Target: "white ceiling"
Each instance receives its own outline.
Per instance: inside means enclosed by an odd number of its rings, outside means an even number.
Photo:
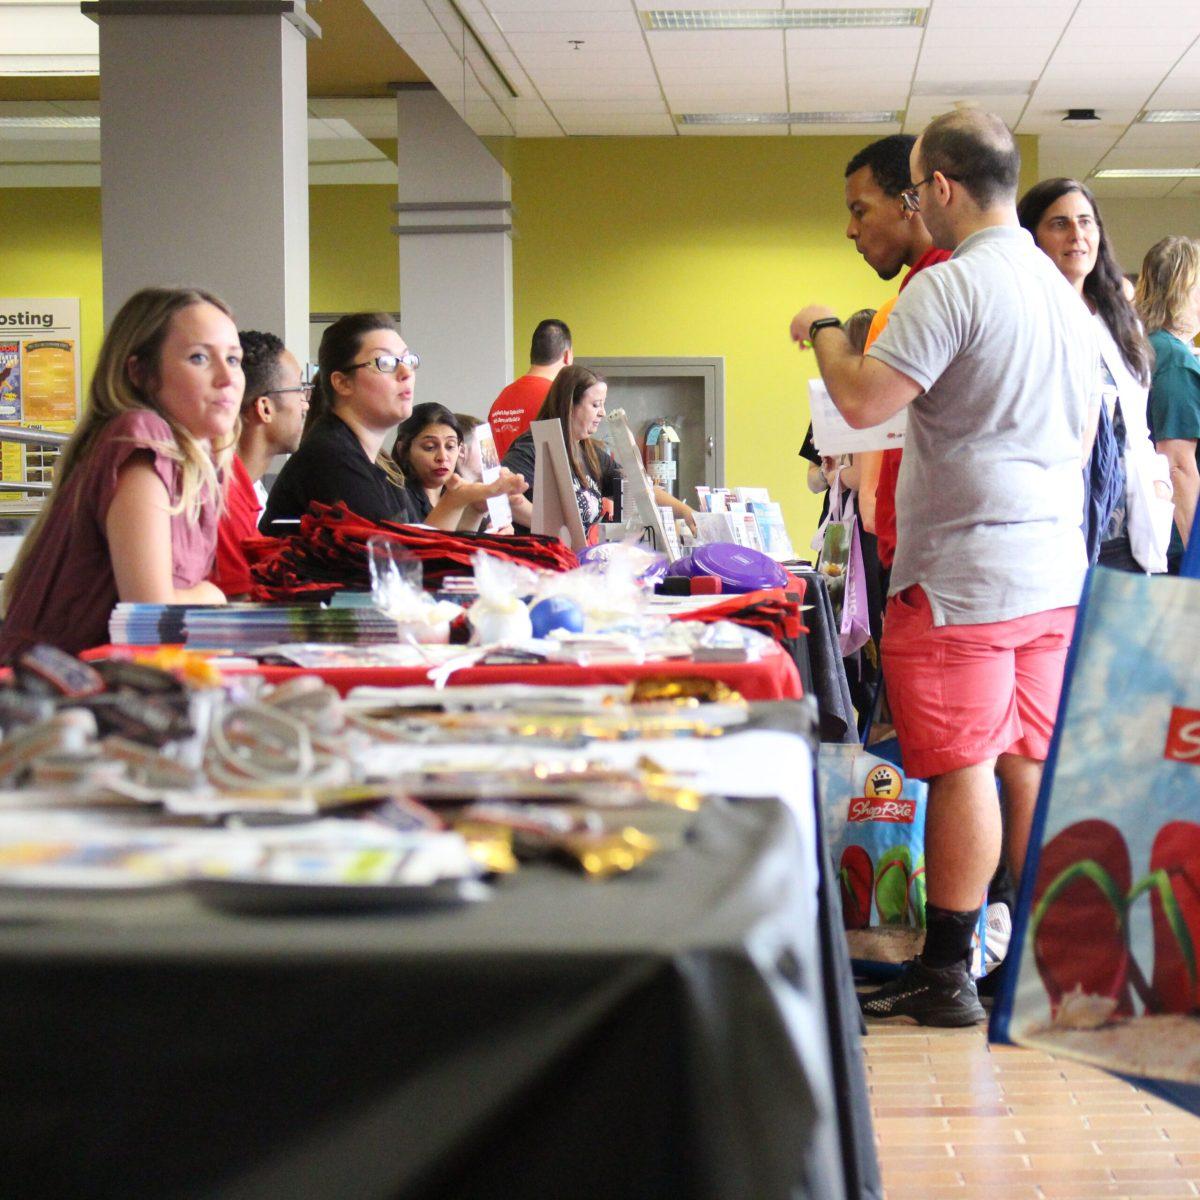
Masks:
[[[365,0],[378,19],[479,134],[541,137],[600,135],[759,136],[850,134],[868,139],[901,130],[917,133],[932,116],[959,103],[976,103],[1002,115],[1018,133],[1038,135],[1040,174],[1085,177],[1104,167],[1200,167],[1200,124],[1144,124],[1135,119],[1148,108],[1200,108],[1200,0],[1158,0],[1146,9],[1124,0],[910,0],[926,12],[921,27],[755,31],[647,32],[641,10],[789,10],[893,7],[904,0]],[[395,167],[363,138],[395,137],[395,107],[390,100],[312,100],[309,153],[315,182],[395,182]],[[79,14],[78,0],[0,1],[0,72],[19,71],[51,47],[61,69],[95,70],[96,25]],[[0,186],[99,184],[97,130],[5,130],[0,130]],[[771,113],[895,109],[903,120],[890,124],[682,126],[682,113]],[[1098,195],[1131,197],[1200,197],[1200,179],[1093,180]],[[94,114],[94,102],[0,103],[0,115]],[[1067,108],[1095,107],[1101,120],[1069,126],[1061,120]]]
[[[768,136],[918,132],[931,117],[960,103],[976,103],[1002,115],[1018,133],[1040,136],[1040,174],[1085,177],[1104,167],[1200,167],[1200,124],[1138,124],[1138,114],[1149,108],[1200,108],[1200,0],[1158,0],[1146,7],[1123,0],[912,0],[927,11],[921,28],[848,28],[775,31],[647,32],[641,10],[837,9],[896,6],[863,0],[458,0],[365,0],[380,21],[479,134],[547,137],[589,135]],[[900,123],[863,125],[681,126],[676,119],[683,113],[897,110]],[[1131,196],[1200,195],[1200,180],[1094,180],[1097,194]],[[1095,107],[1101,120],[1065,126],[1066,108]]]

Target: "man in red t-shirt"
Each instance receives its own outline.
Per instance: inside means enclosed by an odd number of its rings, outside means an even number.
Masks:
[[[919,213],[906,208],[900,194],[911,186],[909,156],[916,139],[911,135],[892,135],[870,144],[852,158],[845,169],[845,196],[850,218],[845,235],[853,241],[860,254],[882,279],[891,280],[905,267],[909,268],[899,287],[902,292],[916,273],[950,257],[950,251],[933,248],[932,239]],[[879,562],[886,572],[893,563],[896,541],[895,493],[902,451],[894,450],[862,453],[856,456],[860,469],[859,510],[864,530],[877,534]],[[894,301],[878,311],[868,336],[868,348],[881,331]]]
[[[300,364],[276,335],[255,331],[240,331],[245,382],[241,411],[242,429],[227,477],[224,509],[219,522],[216,560],[211,579],[227,596],[244,596],[253,588],[247,560],[241,545],[244,539],[259,536],[257,527],[266,496],[260,482],[275,455],[293,453],[299,446],[312,385],[303,382]]]
[[[513,441],[525,431],[536,417],[553,381],[561,369],[573,361],[572,339],[569,327],[562,320],[546,319],[537,325],[532,338],[529,372],[503,389],[491,406],[488,416],[498,454],[502,458]]]

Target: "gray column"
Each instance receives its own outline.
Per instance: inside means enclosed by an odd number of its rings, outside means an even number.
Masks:
[[[304,0],[94,0],[80,6],[100,24],[102,239],[105,313],[109,319],[134,290],[147,285],[198,285],[214,292],[231,305],[240,327],[275,331],[301,356],[308,343],[309,255],[306,41],[320,32],[304,11]]]
[[[511,182],[507,174],[442,95],[430,86],[398,89],[399,191],[394,230],[399,239],[402,331],[406,341],[422,356],[419,400],[437,400],[454,410],[483,415],[513,374]]]

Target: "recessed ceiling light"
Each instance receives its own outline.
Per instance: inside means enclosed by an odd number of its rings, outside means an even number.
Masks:
[[[902,114],[895,110],[873,111],[823,111],[747,113],[687,113],[676,116],[677,123],[684,125],[791,125],[798,124],[821,125],[850,124],[892,124],[901,122]]]
[[[0,128],[14,129],[53,128],[98,128],[100,124],[100,116],[65,116],[15,117],[0,117]]]
[[[640,14],[646,29],[661,31],[828,29],[839,28],[919,27],[924,24],[927,9],[923,7],[902,7],[872,8],[859,8],[761,9],[715,9],[643,10]]]
[[[1069,108],[1061,119],[1065,123],[1080,123],[1098,121],[1100,120],[1095,108]]]
[[[1180,168],[1119,168],[1103,169],[1093,173],[1093,178],[1102,179],[1173,178],[1200,178],[1200,167],[1182,167]]]
[[[1138,122],[1149,123],[1195,123],[1200,122],[1200,109],[1164,109],[1160,110],[1145,110],[1138,118]]]
[[[975,80],[971,81],[918,81],[911,86],[911,96],[958,98],[977,96],[1024,96],[1030,94],[1035,81],[996,80],[998,81]]]

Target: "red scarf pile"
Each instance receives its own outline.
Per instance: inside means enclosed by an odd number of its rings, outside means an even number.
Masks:
[[[285,538],[248,539],[243,543],[255,586],[251,598],[260,601],[287,601],[345,589],[370,589],[367,542],[370,537],[383,537],[423,563],[425,588],[435,590],[447,575],[471,574],[471,557],[480,551],[536,569],[560,572],[577,567],[576,555],[556,539],[539,535],[513,536],[449,532],[386,521],[375,522],[352,513],[342,502],[330,507],[314,502],[301,521],[298,533]]]

